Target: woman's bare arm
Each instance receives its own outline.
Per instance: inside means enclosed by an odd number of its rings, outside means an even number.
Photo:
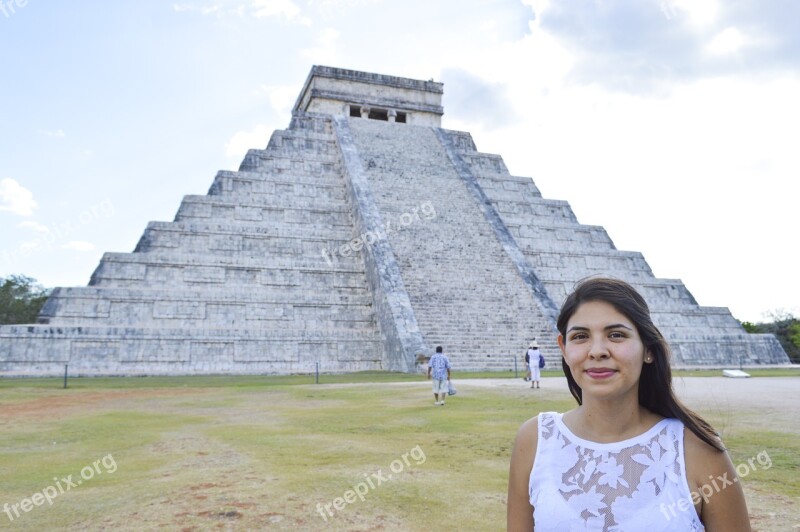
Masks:
[[[707,532],[727,531],[736,532],[751,532],[750,522],[743,490],[733,464],[727,452],[721,452],[706,444],[690,431],[685,430],[685,452],[687,476],[694,501],[699,503],[699,514]]]
[[[507,531],[512,532],[530,532],[534,528],[533,509],[529,501],[529,481],[538,440],[538,418],[534,417],[523,424],[518,431],[512,453],[510,465],[507,504]]]

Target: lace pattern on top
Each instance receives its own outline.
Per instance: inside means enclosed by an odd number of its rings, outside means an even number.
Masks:
[[[533,506],[536,531],[596,530],[606,532],[639,531],[655,532],[673,530],[702,531],[703,527],[697,516],[686,480],[683,444],[683,423],[674,419],[664,419],[642,435],[620,442],[601,444],[577,438],[564,424],[559,413],[540,413],[537,451],[529,485],[530,502]]]

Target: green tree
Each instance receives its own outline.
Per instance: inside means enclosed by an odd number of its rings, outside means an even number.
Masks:
[[[12,275],[6,278],[0,278],[0,324],[35,323],[41,309],[48,297],[50,291],[40,286],[34,279],[21,275]]]
[[[790,339],[794,346],[800,349],[800,323],[796,323],[789,328],[790,333]]]
[[[760,328],[759,324],[745,321],[744,322],[740,322],[743,327],[747,333],[752,334],[762,332]]]
[[[767,314],[767,317],[773,321],[759,323],[741,322],[742,325],[748,333],[765,333],[774,334],[782,346],[793,363],[800,363],[800,319],[796,318],[792,313],[783,309],[778,309]]]

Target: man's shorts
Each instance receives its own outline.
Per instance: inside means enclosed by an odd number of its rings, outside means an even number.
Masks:
[[[448,392],[448,388],[447,379],[432,379],[433,394],[444,394]]]

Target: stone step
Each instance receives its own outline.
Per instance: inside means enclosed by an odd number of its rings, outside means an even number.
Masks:
[[[294,113],[291,120],[289,129],[293,131],[299,130],[306,131],[312,131],[316,133],[332,134],[333,130],[330,116],[321,115],[317,115],[310,113]]]
[[[311,290],[349,286],[360,287],[366,284],[363,261],[358,254],[348,257],[340,257],[328,263],[323,256],[299,256],[293,259],[265,256],[259,259],[247,257],[153,252],[149,253],[105,253],[91,279],[90,286],[119,287],[139,286],[144,287],[169,285],[178,286],[248,285],[259,286],[306,286]]]
[[[512,176],[508,178],[494,177],[482,177],[477,180],[489,199],[495,202],[503,200],[512,200],[529,197],[542,198],[539,190],[530,178],[518,178]]]
[[[534,224],[514,224],[508,223],[507,227],[522,248],[533,251],[537,249],[557,251],[562,246],[584,246],[593,249],[617,249],[603,227],[599,226],[568,223]]]
[[[371,298],[365,287],[331,287],[325,291],[310,290],[300,286],[272,287],[253,286],[224,289],[185,290],[156,288],[107,288],[91,286],[83,287],[58,288],[53,291],[45,305],[40,316],[51,317],[57,314],[73,314],[72,308],[76,308],[75,312],[90,313],[95,309],[100,313],[105,313],[110,301],[156,302],[161,301],[173,304],[187,304],[196,306],[200,303],[223,305],[235,304],[250,307],[270,305],[284,307],[288,305],[311,306],[351,306],[366,307],[372,304]]]
[[[290,328],[301,331],[353,330],[373,334],[376,329],[374,317],[371,313],[364,313],[352,311],[336,312],[330,309],[314,309],[310,307],[293,307],[291,312],[282,317],[276,317],[271,314],[252,314],[246,309],[232,305],[226,306],[208,305],[197,311],[195,316],[179,314],[187,308],[180,308],[175,314],[171,314],[167,304],[154,306],[146,303],[120,302],[112,302],[107,315],[85,315],[67,316],[63,315],[39,322],[57,326],[75,326],[96,325],[118,326],[123,322],[132,327],[160,328],[164,327],[192,329],[233,327],[242,328],[257,328],[264,331],[272,331]]]
[[[276,153],[268,153],[264,150],[249,150],[239,167],[238,172],[266,172],[283,173],[294,172],[306,175],[327,174],[335,171],[339,164],[339,160],[328,157],[321,160],[301,157],[292,157]]]
[[[312,131],[302,130],[277,130],[273,132],[268,143],[265,151],[273,153],[277,153],[284,157],[287,152],[290,157],[298,154],[309,155],[322,158],[334,156],[338,156],[338,152],[333,134],[317,133]]]
[[[492,203],[506,224],[519,225],[537,225],[542,222],[549,224],[558,224],[579,223],[569,203],[565,201],[545,199],[531,196],[514,200],[508,200],[492,201]]]
[[[176,232],[185,232],[219,234],[235,236],[283,238],[289,239],[296,238],[302,238],[322,240],[330,239],[341,240],[351,239],[352,234],[351,227],[347,225],[338,225],[315,223],[312,219],[309,223],[281,224],[268,224],[261,220],[254,221],[248,220],[221,221],[202,220],[199,221],[149,222],[147,229],[155,231]]]
[[[297,206],[286,205],[286,201],[282,202],[275,198],[262,196],[246,197],[248,198],[212,195],[210,196],[185,196],[174,221],[204,220],[217,221],[223,223],[227,221],[258,222],[267,222],[293,224],[314,224],[352,227],[349,210],[345,203],[317,200],[305,202]]]
[[[264,170],[270,168],[289,169],[304,173],[311,174],[329,171],[335,164],[339,163],[339,156],[335,146],[326,148],[319,152],[315,152],[305,149],[249,149],[239,167],[239,171],[258,170]]]
[[[294,150],[306,150],[319,153],[328,153],[336,151],[330,149],[330,145],[336,145],[336,138],[333,133],[332,126],[329,131],[315,131],[312,129],[290,129],[278,129],[273,131],[267,144],[266,150],[290,148]]]
[[[461,157],[467,164],[474,175],[479,178],[487,176],[499,176],[510,177],[511,175],[506,166],[501,155],[479,152],[463,151],[459,153]]]
[[[217,176],[246,179],[248,180],[287,184],[304,184],[322,186],[344,186],[344,181],[340,165],[336,164],[326,168],[325,171],[313,174],[305,173],[292,170],[280,170],[272,169],[248,171],[221,171],[217,173]]]
[[[9,353],[0,363],[0,372],[18,368],[21,362],[31,375],[62,374],[68,361],[70,376],[110,375],[205,374],[313,373],[318,361],[322,370],[351,371],[377,370],[382,368],[382,356],[380,344],[375,334],[357,330],[298,330],[285,327],[277,330],[262,330],[255,327],[208,329],[113,327],[27,325],[0,327],[0,352]]]
[[[180,250],[186,253],[200,253],[223,254],[240,253],[246,256],[257,257],[278,252],[286,254],[308,254],[319,255],[323,249],[336,249],[353,239],[352,228],[340,226],[325,227],[297,224],[285,225],[269,225],[262,223],[243,223],[163,222],[150,222],[136,247],[135,252],[149,252],[157,250]]]
[[[342,203],[345,197],[343,183],[294,183],[271,181],[249,177],[246,173],[239,172],[235,174],[218,174],[209,190],[209,195],[230,196],[234,197],[245,196],[249,197],[254,201],[260,201],[266,205],[288,205],[314,208],[316,202],[328,202],[321,205],[333,202]],[[262,198],[253,198],[254,194]]]

